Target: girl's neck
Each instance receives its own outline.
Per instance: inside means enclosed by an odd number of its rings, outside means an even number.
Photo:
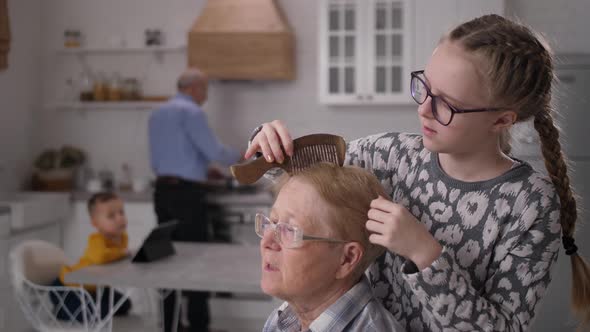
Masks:
[[[454,154],[450,154],[440,153],[438,158],[441,168],[446,174],[455,179],[465,182],[474,182],[490,180],[495,178],[507,172],[513,166],[514,162],[510,157],[498,150],[493,153],[489,151],[478,151],[474,153]]]

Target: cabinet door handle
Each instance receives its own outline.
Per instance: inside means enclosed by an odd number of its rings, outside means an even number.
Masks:
[[[362,95],[357,95],[357,99],[359,100],[363,100],[364,98],[364,96]]]
[[[371,95],[367,95],[366,98],[368,100],[372,100],[373,98],[373,96]]]

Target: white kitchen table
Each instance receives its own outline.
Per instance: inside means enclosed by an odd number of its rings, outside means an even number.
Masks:
[[[260,287],[261,269],[259,246],[249,245],[205,243],[174,242],[176,254],[154,262],[146,263],[132,263],[130,258],[105,265],[90,266],[67,274],[65,278],[65,283],[88,284],[97,285],[99,289],[98,293],[102,294],[103,287],[110,287],[112,293],[114,287],[125,287],[157,289],[232,292],[242,293],[263,294]],[[111,318],[114,312],[128,296],[124,293],[122,299],[117,303],[111,303],[108,314],[105,318],[103,326],[112,322]],[[111,302],[114,297],[110,295]]]

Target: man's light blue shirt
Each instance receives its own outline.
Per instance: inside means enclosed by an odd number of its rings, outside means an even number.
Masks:
[[[152,113],[149,120],[149,141],[151,166],[157,176],[174,176],[193,181],[205,181],[207,177],[207,170],[210,162],[215,161],[227,166],[237,162],[240,158],[239,152],[224,145],[217,139],[208,124],[207,117],[201,108],[193,100],[190,96],[180,93]]]

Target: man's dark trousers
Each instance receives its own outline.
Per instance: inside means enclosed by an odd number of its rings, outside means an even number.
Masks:
[[[169,177],[162,177],[157,179],[154,195],[154,206],[159,224],[176,219],[179,223],[172,236],[173,241],[196,242],[207,242],[209,229],[207,215],[206,190],[197,183]],[[188,307],[187,314],[190,325],[189,332],[207,332],[209,321],[208,292],[184,291],[183,295],[188,299]],[[175,297],[171,294],[164,301],[164,324],[166,332],[171,332],[175,302]]]

